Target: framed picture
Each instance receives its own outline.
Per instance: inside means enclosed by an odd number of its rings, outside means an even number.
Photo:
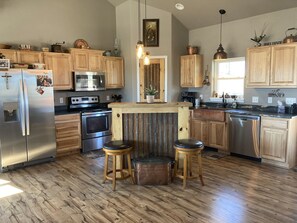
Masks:
[[[158,47],[159,45],[159,19],[143,19],[143,42],[145,47]]]
[[[10,60],[8,59],[0,59],[0,69],[9,69],[10,67]]]

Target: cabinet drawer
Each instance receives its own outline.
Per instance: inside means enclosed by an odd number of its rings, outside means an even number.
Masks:
[[[70,122],[66,123],[56,123],[56,137],[59,138],[68,137],[76,135],[79,135],[80,137],[80,123],[76,122]]]
[[[80,123],[80,114],[66,114],[64,115],[57,115],[55,116],[55,120],[56,122],[60,122],[79,121]]]
[[[224,122],[225,120],[225,112],[223,110],[209,109],[194,109],[193,116],[193,118],[207,120],[217,121],[221,121]]]
[[[262,121],[262,126],[265,127],[273,128],[282,129],[287,129],[288,127],[288,121],[286,120],[272,119],[262,118],[261,123]]]
[[[81,147],[81,140],[80,136],[75,136],[71,137],[66,137],[62,139],[57,139],[56,142],[58,150],[56,151],[59,153],[61,153],[66,150],[71,151],[75,150],[79,150]]]

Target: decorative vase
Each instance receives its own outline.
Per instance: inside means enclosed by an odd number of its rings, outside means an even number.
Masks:
[[[147,103],[154,103],[154,95],[146,95]]]

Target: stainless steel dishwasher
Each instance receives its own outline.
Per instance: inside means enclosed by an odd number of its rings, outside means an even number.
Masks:
[[[260,158],[260,150],[259,146],[260,134],[260,116],[255,115],[235,114],[230,113],[228,119],[228,129],[229,137],[228,135],[229,148],[230,152],[238,154],[256,158]]]

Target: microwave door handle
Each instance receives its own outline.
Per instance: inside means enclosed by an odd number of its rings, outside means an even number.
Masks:
[[[28,90],[27,85],[25,79],[24,81],[24,96],[25,106],[26,120],[27,134],[29,137],[30,133],[30,126],[29,113],[29,109],[28,94]]]
[[[20,90],[20,112],[21,126],[22,136],[25,136],[26,132],[25,131],[25,117],[24,102],[23,89],[22,80],[20,80],[20,88],[19,86]]]

